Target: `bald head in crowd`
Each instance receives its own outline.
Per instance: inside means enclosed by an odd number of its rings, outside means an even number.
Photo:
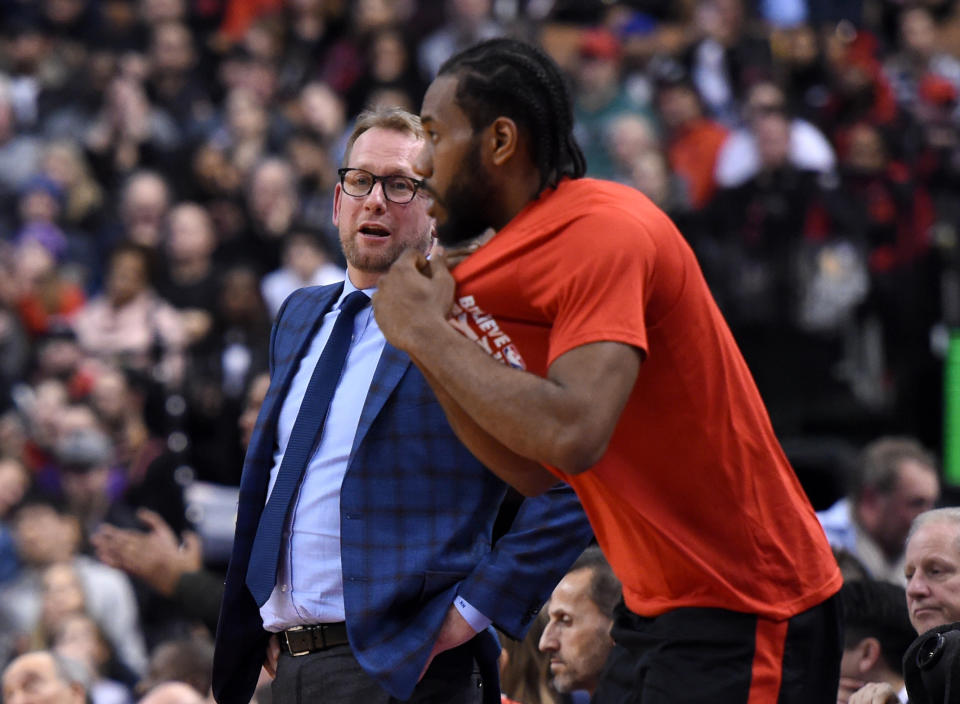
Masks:
[[[8,664],[2,675],[3,703],[8,704],[85,704],[87,692],[87,676],[83,665],[73,660],[55,654],[49,651],[36,651],[20,655]]]

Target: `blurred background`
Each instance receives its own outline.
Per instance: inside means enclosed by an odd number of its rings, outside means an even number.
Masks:
[[[159,644],[204,633],[204,615],[173,586],[153,582],[142,548],[119,533],[97,540],[105,524],[129,529],[171,560],[186,553],[183,571],[222,572],[229,553],[243,450],[263,394],[271,320],[292,289],[342,279],[344,265],[331,215],[336,171],[353,119],[367,105],[399,105],[417,113],[424,90],[445,58],[481,39],[510,35],[540,44],[568,76],[589,175],[635,185],[671,216],[692,246],[759,385],[776,430],[817,510],[843,496],[856,453],[871,440],[889,435],[914,437],[941,460],[945,502],[956,502],[960,480],[960,318],[960,8],[950,0],[272,0],[0,0],[0,605],[0,658],[56,640],[65,606],[47,603],[79,583],[72,610],[96,617],[129,607],[126,625],[109,628],[110,618],[73,627],[105,645],[90,667],[131,693],[146,677]],[[66,561],[76,569],[46,576],[45,568]]]

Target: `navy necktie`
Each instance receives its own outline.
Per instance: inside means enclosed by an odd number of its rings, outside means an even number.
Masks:
[[[273,489],[261,515],[251,552],[246,575],[246,583],[259,607],[267,601],[275,586],[283,529],[293,496],[300,482],[324,423],[335,390],[338,384],[350,345],[355,314],[371,301],[362,291],[354,291],[345,298],[328,340],[312,374],[286,447]]]

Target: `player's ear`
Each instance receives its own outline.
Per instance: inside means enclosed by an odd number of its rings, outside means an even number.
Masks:
[[[489,157],[493,164],[499,166],[507,162],[519,150],[519,130],[516,123],[510,118],[505,116],[500,116],[493,121],[487,129],[488,133]]]

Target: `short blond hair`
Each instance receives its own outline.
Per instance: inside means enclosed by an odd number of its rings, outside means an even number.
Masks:
[[[347,166],[353,146],[358,138],[365,132],[374,128],[388,129],[407,134],[422,140],[424,135],[420,119],[417,115],[398,107],[391,106],[362,111],[358,116],[345,148],[342,166]]]

